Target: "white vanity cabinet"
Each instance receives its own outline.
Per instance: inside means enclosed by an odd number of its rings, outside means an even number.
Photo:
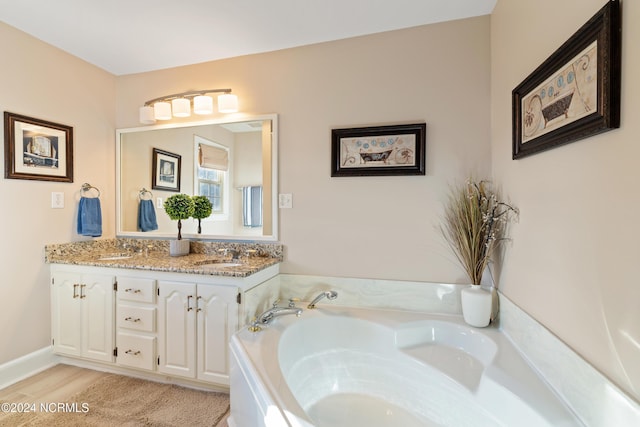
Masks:
[[[279,265],[273,265],[245,277],[76,265],[51,264],[53,332],[53,352],[66,357],[65,363],[74,364],[74,358],[83,358],[81,366],[86,366],[88,360],[107,362],[112,370],[125,373],[133,369],[145,375],[171,377],[190,383],[196,382],[229,386],[229,343],[231,337],[258,308],[253,291],[278,275]]]
[[[79,270],[71,271],[57,270],[52,272],[51,282],[52,340],[54,352],[61,354],[108,362],[113,362],[114,338],[114,276],[109,274],[100,274],[99,270],[87,268]]]
[[[228,372],[229,365],[228,354],[228,344],[231,336],[238,328],[240,290],[235,286],[159,281],[158,286],[158,307],[159,335],[158,370],[163,373],[229,385]]]

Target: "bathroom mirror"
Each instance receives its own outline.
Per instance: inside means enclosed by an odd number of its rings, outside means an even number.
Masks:
[[[184,238],[193,238],[223,240],[277,240],[277,114],[236,118],[130,128],[116,130],[116,213],[117,235],[121,237],[156,238],[175,238],[177,234],[177,221],[172,221],[164,211],[163,202],[173,194],[204,195],[212,201],[213,209],[211,216],[201,221],[201,233],[198,235],[198,221],[192,218],[182,221],[182,234]],[[142,231],[138,220],[141,205],[148,212],[152,205],[158,229]]]

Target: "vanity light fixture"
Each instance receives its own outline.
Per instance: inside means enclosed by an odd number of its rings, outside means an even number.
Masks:
[[[158,120],[168,120],[174,117],[187,117],[191,115],[191,100],[193,100],[193,113],[200,115],[213,114],[213,100],[209,93],[221,93],[218,97],[218,111],[221,113],[232,113],[238,111],[238,101],[237,96],[231,93],[231,89],[208,89],[206,90],[191,91],[159,97],[145,102],[139,111],[139,119],[142,124],[153,124]]]

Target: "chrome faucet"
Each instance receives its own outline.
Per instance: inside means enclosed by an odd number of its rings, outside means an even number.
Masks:
[[[235,261],[239,259],[239,251],[234,249],[228,248],[220,248],[222,249],[218,249],[218,253],[222,254],[222,256],[226,258],[230,255],[231,257],[231,261]]]
[[[269,323],[273,318],[281,316],[295,313],[296,317],[300,317],[304,309],[297,307],[275,307],[268,310],[259,316],[258,321],[263,324]]]
[[[256,318],[252,324],[252,328],[259,330],[259,325],[268,324],[273,318],[290,314],[294,314],[298,317],[300,317],[304,309],[294,306],[291,300],[288,307],[282,307],[278,306],[279,300],[276,300],[271,308],[267,310],[261,314]]]
[[[322,293],[315,297],[307,307],[309,309],[313,309],[318,302],[322,299],[326,297],[328,300],[332,300],[336,299],[338,295],[336,291],[330,290],[332,291],[326,291]]]

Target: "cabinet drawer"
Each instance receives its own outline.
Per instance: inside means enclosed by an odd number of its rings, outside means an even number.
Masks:
[[[153,279],[124,277],[118,277],[118,289],[117,294],[119,300],[135,301],[140,302],[154,303],[156,295],[156,281]]]
[[[118,304],[117,311],[117,327],[148,332],[155,332],[156,328],[155,318],[156,319],[156,307],[136,307],[123,304]]]
[[[117,338],[117,346],[118,350],[117,363],[121,365],[150,370],[155,370],[155,345],[156,337],[151,337],[122,333],[118,333]]]

